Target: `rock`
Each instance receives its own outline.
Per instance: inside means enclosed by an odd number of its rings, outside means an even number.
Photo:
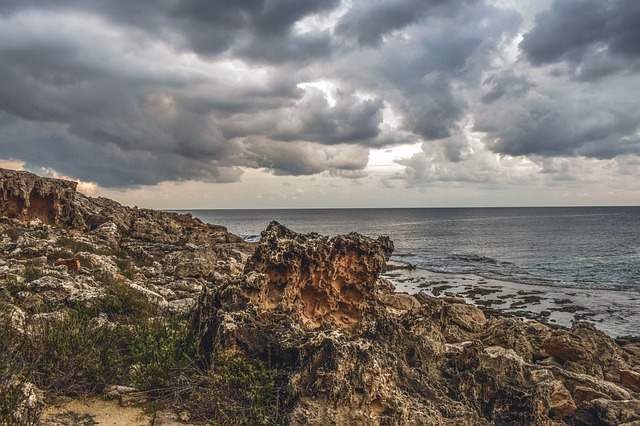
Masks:
[[[620,370],[620,382],[622,385],[635,392],[640,392],[640,373],[632,370]]]
[[[596,399],[611,399],[609,396],[602,392],[600,392],[589,387],[581,386],[578,385],[574,387],[573,394],[574,398],[577,403],[593,401],[592,400]]]
[[[503,317],[501,318],[492,318],[487,325],[486,329],[480,333],[480,337],[485,344],[499,346],[508,349],[512,349],[526,360],[530,362],[549,358],[549,355],[543,347],[543,342],[551,335],[552,331],[545,325],[535,322],[528,321],[526,322],[519,318]]]
[[[271,223],[242,276],[235,279],[226,278],[207,287],[197,306],[194,324],[200,332],[202,349],[207,353],[226,351],[243,354],[248,358],[267,359],[289,372],[287,389],[294,398],[289,413],[292,424],[457,424],[486,424],[553,425],[572,418],[577,402],[573,393],[585,397],[587,388],[617,399],[631,395],[614,384],[597,378],[569,372],[557,367],[536,365],[534,361],[550,358],[541,346],[553,332],[546,326],[511,320],[488,320],[477,307],[461,303],[458,299],[436,299],[421,295],[410,299],[387,294],[371,283],[376,283],[375,259],[387,257],[385,241],[350,235],[335,237],[346,249],[334,255],[334,241],[316,234],[300,235]],[[348,327],[335,320],[331,306],[344,308],[346,304],[357,313],[357,327]],[[333,301],[320,311],[307,311],[302,292],[314,295],[314,300]],[[334,273],[343,258],[351,259],[350,269]],[[485,347],[478,337],[504,345]],[[403,316],[388,311],[389,304],[395,311],[405,307]],[[512,335],[506,325],[516,328],[522,336]],[[526,344],[516,345],[517,338],[524,336]],[[346,283],[358,290],[347,291]]]
[[[579,387],[591,389],[606,395],[606,397],[615,400],[621,400],[632,399],[632,395],[628,391],[614,383],[590,375],[577,373],[556,367],[548,367],[548,370],[552,372],[555,377],[563,381],[566,387],[573,393],[575,393],[575,389]]]
[[[618,381],[620,369],[629,369],[625,353],[614,340],[595,328],[593,324],[587,323],[574,323],[569,333],[563,330],[556,330],[543,343],[542,348],[550,355],[562,361],[564,368],[575,372],[592,375],[611,381]]]
[[[624,424],[635,422],[640,422],[640,400],[634,400],[614,401],[606,399],[596,399],[579,405],[574,415],[573,424],[577,426],[589,426],[593,425],[604,426],[618,426]]]
[[[164,244],[184,244],[189,242],[197,244],[241,243],[243,239],[227,232],[226,227],[206,224],[190,215],[126,207],[114,201],[102,197],[90,198],[76,191],[77,182],[60,179],[44,178],[25,171],[17,171],[0,168],[0,215],[26,223],[34,221],[48,225],[65,226],[86,232],[94,231],[93,236],[115,247],[122,231],[129,233],[130,237],[138,240]],[[113,224],[118,231],[114,231]]]
[[[408,311],[415,308],[419,308],[421,306],[415,297],[405,293],[384,293],[379,296],[381,303],[398,311]]]
[[[46,303],[50,306],[56,306],[60,307],[68,305],[78,305],[89,306],[92,301],[102,296],[105,292],[96,286],[91,285],[86,282],[72,278],[59,278],[52,276],[46,276],[28,283],[26,286],[32,293],[41,296],[42,303]]]
[[[21,380],[17,376],[13,375],[5,379],[0,375],[0,421],[4,424],[27,425],[33,425],[38,424],[44,405],[40,392],[33,384]]]
[[[470,304],[454,303],[452,304],[448,304],[444,313],[449,319],[449,321],[468,331],[475,332],[482,330],[485,325],[487,320],[483,312],[475,306]]]
[[[110,221],[108,221],[101,224],[91,231],[90,231],[89,235],[96,238],[98,242],[103,243],[113,248],[119,247],[119,244],[122,237],[120,232],[116,224]]]
[[[387,237],[372,239],[354,233],[330,238],[315,234],[300,235],[274,222],[264,231],[259,245],[245,243],[222,227],[205,224],[191,216],[126,207],[105,198],[90,198],[76,192],[73,183],[53,181],[18,172],[0,174],[0,254],[0,326],[4,336],[29,338],[32,328],[71,317],[75,309],[91,315],[94,323],[116,327],[121,317],[92,311],[103,306],[90,301],[106,295],[115,302],[141,301],[142,311],[149,306],[139,296],[164,309],[150,309],[149,315],[189,312],[195,306],[192,321],[202,353],[212,358],[222,353],[277,369],[278,399],[285,419],[293,425],[346,424],[491,425],[638,424],[637,374],[640,369],[640,343],[631,337],[614,341],[588,324],[577,323],[569,330],[514,318],[486,317],[481,309],[459,298],[393,293],[393,284],[379,277],[394,247]],[[76,256],[83,264],[76,276],[51,266],[51,260]],[[204,411],[188,405],[189,414],[156,416],[155,424],[179,424]],[[99,421],[96,413],[81,418],[70,412],[64,423]],[[121,403],[138,402],[136,392],[123,391]],[[180,377],[180,398],[188,399],[189,382]],[[63,414],[42,420],[55,425]],[[3,387],[9,378],[0,376]],[[133,424],[130,418],[120,424]]]
[[[392,252],[394,246],[389,239],[383,237],[375,240],[356,234],[340,235],[331,239],[315,234],[298,234],[273,221],[262,234],[261,241],[245,268],[245,274],[254,273],[264,274],[262,285],[255,289],[247,287],[247,296],[264,310],[279,307],[302,321],[305,327],[317,328],[324,324],[329,324],[350,330],[358,329],[371,306],[378,276]]]
[[[0,214],[9,218],[14,218],[26,222],[38,220],[45,224],[66,225],[73,223],[74,219],[74,213],[71,205],[76,191],[77,183],[61,179],[41,178],[28,172],[0,169]]]

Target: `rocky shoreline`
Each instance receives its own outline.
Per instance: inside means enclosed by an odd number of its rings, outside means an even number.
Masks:
[[[614,337],[632,337],[637,335],[640,328],[640,319],[637,315],[637,307],[640,302],[640,293],[629,291],[616,291],[555,286],[545,286],[516,282],[473,274],[440,273],[416,269],[406,264],[391,261],[392,265],[382,275],[394,283],[398,291],[405,291],[411,294],[422,292],[437,297],[445,295],[463,298],[468,303],[472,303],[482,309],[486,315],[512,316],[534,320],[553,326],[557,325],[569,328],[576,321],[585,321],[593,323],[598,329]]]
[[[463,298],[397,292],[382,273],[393,250],[393,242],[383,236],[375,240],[354,233],[330,238],[315,234],[300,235],[274,222],[263,232],[259,244],[247,243],[220,226],[205,224],[190,216],[122,206],[111,200],[87,197],[75,191],[75,183],[0,168],[0,340],[5,345],[0,356],[0,424],[43,425],[79,424],[78,415],[43,408],[61,398],[104,397],[123,405],[139,405],[154,413],[142,422],[157,424],[425,425],[640,425],[640,342],[634,339],[614,340],[588,323],[576,322],[568,329],[501,315],[489,315]],[[55,262],[59,259],[77,259],[81,266],[77,272]],[[87,413],[83,424],[94,424],[96,418]]]

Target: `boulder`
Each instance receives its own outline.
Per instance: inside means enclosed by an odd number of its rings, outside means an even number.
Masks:
[[[573,424],[576,426],[590,426],[594,425],[603,426],[618,426],[626,424],[635,425],[640,424],[640,400],[632,400],[614,401],[607,399],[596,399],[579,405],[573,417]]]
[[[624,370],[620,370],[620,383],[627,388],[635,392],[640,392],[640,373],[636,372],[637,371],[622,369]]]

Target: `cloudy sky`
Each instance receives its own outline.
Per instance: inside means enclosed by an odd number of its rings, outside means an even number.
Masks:
[[[133,205],[157,208],[389,207],[640,204],[640,0],[275,0],[0,0],[0,166],[78,180],[82,190]]]

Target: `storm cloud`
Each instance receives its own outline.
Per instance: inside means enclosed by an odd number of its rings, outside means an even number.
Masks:
[[[406,145],[421,146],[421,151],[394,163],[405,171],[384,177],[383,183],[403,181],[408,188],[443,183],[497,185],[567,178],[569,171],[549,164],[571,164],[574,170],[580,169],[575,161],[620,161],[619,173],[637,169],[629,166],[640,154],[640,102],[633,88],[640,87],[640,3],[634,0],[558,0],[532,13],[517,1],[459,0],[390,0],[382,2],[334,0],[161,1],[0,0],[0,159],[22,161],[28,169],[48,167],[64,175],[114,188],[190,180],[219,183],[239,181],[248,169],[259,169],[278,176],[326,175],[356,179],[370,178],[370,152]]]

